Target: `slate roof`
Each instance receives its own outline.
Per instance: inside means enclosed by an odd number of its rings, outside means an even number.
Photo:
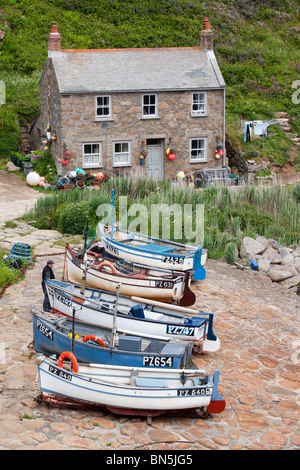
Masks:
[[[60,94],[111,92],[140,92],[198,90],[225,88],[225,84],[213,51],[205,51],[198,47],[184,48],[123,49],[77,50],[63,50],[51,52],[49,56],[52,60],[58,83]]]

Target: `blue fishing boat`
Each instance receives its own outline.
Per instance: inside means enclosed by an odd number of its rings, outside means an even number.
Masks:
[[[187,342],[172,340],[164,340],[127,335],[91,325],[75,321],[66,317],[56,317],[52,315],[46,315],[37,310],[32,310],[34,348],[36,352],[49,356],[55,355],[59,357],[64,351],[73,351],[79,363],[89,363],[113,365],[120,366],[173,368],[195,367],[191,360],[192,350],[192,344]]]
[[[116,258],[151,267],[167,270],[173,270],[190,273],[194,280],[203,280],[206,276],[206,272],[204,267],[207,257],[207,250],[204,250],[201,246],[197,247],[178,243],[172,241],[155,238],[137,233],[127,231],[120,228],[114,229],[110,226],[99,223],[97,227],[97,235],[102,240],[107,254]]]

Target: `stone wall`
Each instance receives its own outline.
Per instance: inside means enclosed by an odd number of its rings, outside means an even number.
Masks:
[[[126,172],[139,175],[145,171],[145,165],[140,166],[140,157],[142,146],[142,142],[148,139],[161,139],[163,143],[164,176],[175,176],[179,170],[183,170],[187,175],[209,167],[222,167],[222,159],[215,160],[216,146],[222,144],[224,149],[223,135],[224,117],[224,90],[207,91],[207,116],[199,117],[191,117],[191,92],[158,92],[159,112],[159,118],[147,119],[142,119],[142,93],[117,93],[112,96],[112,109],[113,115],[111,120],[101,121],[95,120],[95,95],[85,94],[60,95],[51,59],[47,59],[41,81],[41,113],[34,130],[35,134],[39,132],[41,140],[49,124],[57,136],[57,140],[51,144],[51,151],[59,174],[75,168],[82,167],[82,143],[102,142],[103,165],[101,171],[111,174],[113,170],[113,141],[131,141],[131,167],[122,168]],[[189,138],[207,138],[207,162],[199,163],[189,163]],[[68,165],[63,167],[61,160],[65,150],[69,150],[71,154]],[[165,151],[169,145],[169,141],[176,156],[174,161],[169,160]]]
[[[71,152],[70,162],[74,166],[82,166],[82,142],[102,142],[103,160],[103,170],[109,172],[113,169],[112,157],[114,141],[131,141],[132,167],[140,166],[139,160],[143,140],[152,139],[164,139],[164,164],[165,174],[171,176],[182,170],[186,173],[193,173],[201,168],[222,166],[222,160],[215,160],[216,144],[223,144],[223,90],[207,92],[207,117],[190,117],[191,103],[191,96],[190,92],[157,93],[159,104],[159,118],[143,119],[141,115],[142,103],[142,93],[132,93],[116,94],[112,96],[113,119],[105,121],[95,121],[95,95],[76,95],[62,96],[62,130],[62,141]],[[208,159],[206,163],[189,163],[189,138],[207,138],[207,153]],[[175,161],[169,161],[165,152],[171,140],[172,151],[177,155]]]
[[[45,138],[48,125],[51,125],[51,131],[56,133],[56,141],[52,142],[50,150],[55,161],[58,171],[61,169],[61,159],[63,155],[62,151],[61,128],[61,99],[55,74],[53,68],[51,59],[47,59],[43,72],[40,84],[41,108],[40,116],[39,117],[34,124],[30,132],[31,141],[35,148],[43,149],[46,146],[42,143]]]

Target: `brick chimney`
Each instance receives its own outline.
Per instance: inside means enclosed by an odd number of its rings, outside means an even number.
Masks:
[[[51,56],[51,52],[56,51],[60,51],[61,36],[58,32],[57,30],[57,26],[53,21],[51,24],[51,30],[49,34],[48,35],[48,56]]]
[[[203,20],[203,30],[201,31],[200,40],[201,46],[203,50],[213,50],[213,33],[211,30],[210,24],[208,20],[209,19],[205,17]]]

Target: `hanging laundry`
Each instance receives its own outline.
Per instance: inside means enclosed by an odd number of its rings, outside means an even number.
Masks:
[[[244,142],[250,141],[251,133],[251,128],[253,128],[254,135],[265,136],[269,135],[269,126],[275,124],[279,124],[279,122],[275,119],[271,120],[269,120],[263,121],[264,120],[251,121],[247,121],[243,122],[244,130]]]
[[[260,136],[264,134],[264,128],[263,121],[255,121],[253,124],[254,131],[254,135],[260,135]]]
[[[243,124],[244,128],[244,142],[250,142],[251,138],[251,131],[252,123],[250,122],[246,122]]]

